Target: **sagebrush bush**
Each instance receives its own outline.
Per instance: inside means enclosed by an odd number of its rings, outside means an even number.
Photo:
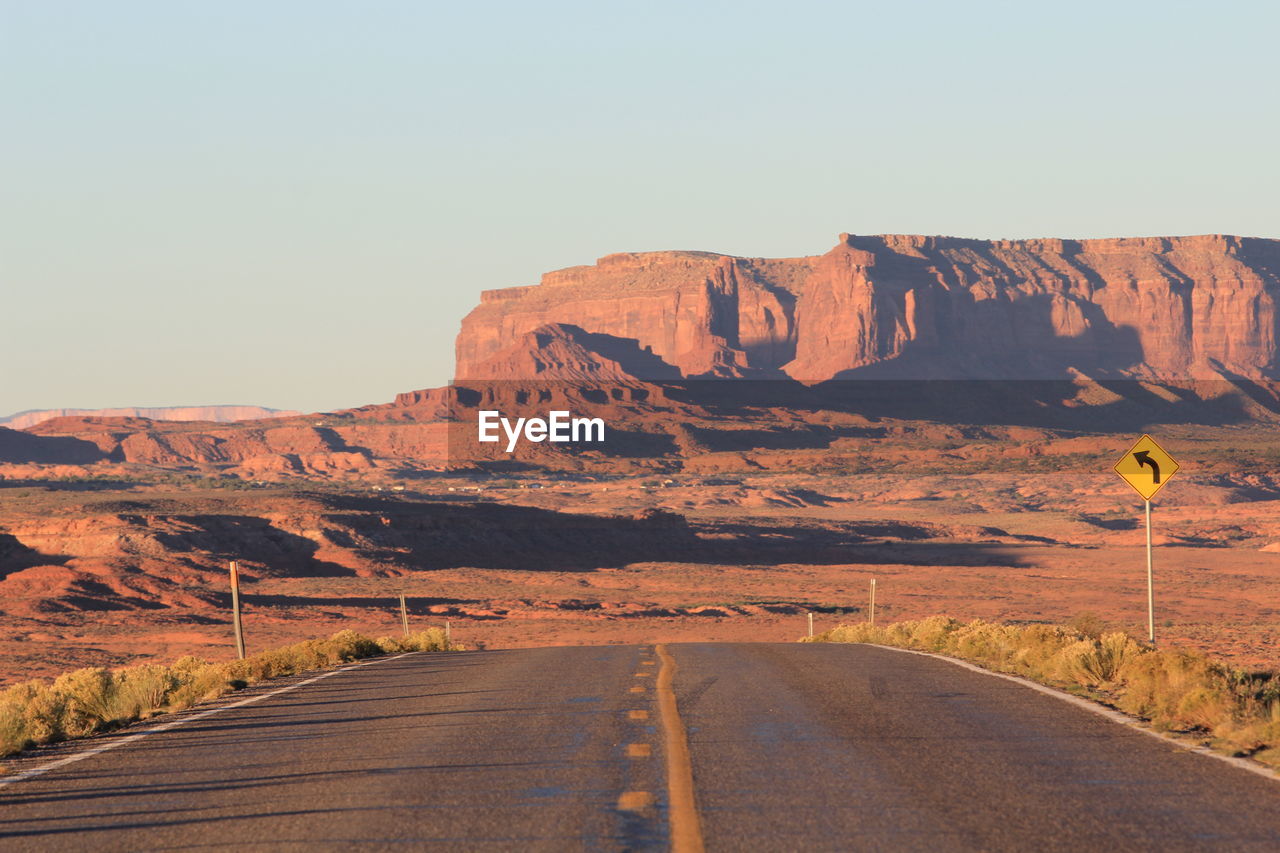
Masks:
[[[186,655],[169,666],[150,664],[111,671],[101,667],[90,667],[63,674],[51,682],[38,680],[28,681],[0,690],[0,756],[14,754],[32,746],[91,734],[161,712],[179,710],[226,693],[240,685],[332,666],[389,653],[450,650],[443,629],[433,628],[402,638],[371,639],[348,629],[324,639],[315,639],[259,653],[243,660],[213,663]]]
[[[443,628],[430,628],[424,631],[414,633],[407,637],[398,638],[382,637],[375,641],[382,653],[397,653],[415,651],[421,651],[425,652],[450,650],[450,646]]]
[[[1081,686],[1094,687],[1114,683],[1120,675],[1126,663],[1136,659],[1142,651],[1139,645],[1123,632],[1112,632],[1095,639],[1087,635],[1063,649],[1056,656],[1059,677],[1065,680],[1073,680]]]
[[[1244,672],[1185,649],[1156,649],[1118,631],[1104,632],[1097,617],[1077,619],[1071,627],[1043,625],[1009,625],[976,620],[966,624],[940,615],[921,620],[901,622],[873,628],[865,624],[843,625],[803,641],[872,643],[940,653],[976,662],[990,669],[1017,674],[1044,683],[1084,693],[1143,719],[1159,730],[1194,734],[1222,751],[1246,754],[1280,767],[1280,675],[1266,672]]]
[[[168,695],[168,707],[177,708],[184,708],[206,699],[213,698],[225,691],[229,679],[225,670],[226,664],[213,664],[193,656],[184,656],[174,663],[169,669],[177,681],[177,685]]]
[[[117,709],[127,720],[140,718],[156,709],[166,707],[169,703],[169,698],[179,685],[179,677],[171,668],[160,665],[144,665],[121,671],[117,677]]]
[[[65,736],[78,737],[92,734],[106,724],[117,720],[117,683],[111,672],[103,667],[90,667],[61,675],[54,682],[52,689],[64,699],[61,722],[61,730]]]

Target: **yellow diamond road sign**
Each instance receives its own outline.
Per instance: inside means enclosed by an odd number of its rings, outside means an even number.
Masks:
[[[1138,492],[1148,502],[1173,476],[1179,468],[1178,463],[1148,435],[1144,434],[1114,466],[1116,473]]]

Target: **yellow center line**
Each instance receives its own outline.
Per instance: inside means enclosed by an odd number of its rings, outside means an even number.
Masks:
[[[651,756],[651,748],[650,744],[644,743],[633,743],[627,745],[627,756],[633,758],[647,758]]]
[[[628,715],[629,719],[634,720],[648,720],[649,715],[647,710],[629,710]]]
[[[646,688],[642,686],[634,686],[629,689],[629,693],[645,693]]]
[[[658,703],[666,737],[669,812],[670,818],[673,853],[702,853],[705,848],[695,798],[691,762],[686,731],[678,712],[673,685],[676,662],[663,643],[655,647],[662,664],[657,681]]]

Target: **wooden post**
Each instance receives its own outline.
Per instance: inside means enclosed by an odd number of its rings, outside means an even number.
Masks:
[[[400,615],[402,623],[403,633],[406,638],[410,636],[409,624],[408,620],[406,598],[402,592],[399,596]]]
[[[237,655],[239,659],[245,659],[245,649],[239,593],[239,582],[238,561],[231,561],[229,567],[232,596],[233,622]]]
[[[812,611],[807,612],[808,620],[808,635],[811,639],[814,635],[813,618]]]
[[[870,596],[869,615],[870,627],[874,627],[875,613],[876,585],[876,579],[871,577],[870,584]]]
[[[446,620],[445,632],[446,642],[446,648],[451,648],[451,625],[449,620]]]
[[[1146,530],[1146,547],[1148,591],[1148,606],[1149,640],[1154,646],[1156,641],[1154,625],[1153,563],[1152,558],[1151,503],[1148,498],[1145,502]]]

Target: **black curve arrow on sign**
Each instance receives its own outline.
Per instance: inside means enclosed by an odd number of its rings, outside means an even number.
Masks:
[[[1137,451],[1133,455],[1140,466],[1150,466],[1153,472],[1153,483],[1158,485],[1161,481],[1160,472],[1160,468],[1157,462],[1149,457],[1149,451]]]

